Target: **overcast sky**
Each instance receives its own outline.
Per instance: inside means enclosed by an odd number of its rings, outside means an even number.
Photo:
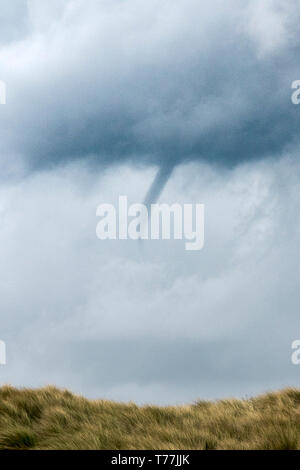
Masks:
[[[175,403],[228,396],[245,396],[288,385],[300,386],[300,368],[291,364],[291,343],[300,337],[300,239],[300,108],[291,103],[291,83],[299,78],[299,0],[152,0],[14,0],[10,3],[0,0],[0,79],[7,83],[7,105],[0,105],[0,316],[0,338],[7,343],[7,365],[0,368],[0,382],[24,386],[58,385],[89,396],[142,402]],[[185,252],[183,242],[149,241],[142,244],[131,241],[101,241],[96,238],[96,207],[101,203],[116,203],[120,195],[127,195],[131,202],[142,202],[159,169],[160,202],[205,203],[205,246],[201,252]]]

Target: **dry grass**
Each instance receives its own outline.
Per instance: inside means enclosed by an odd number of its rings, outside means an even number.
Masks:
[[[0,387],[0,449],[109,449],[113,450],[138,449],[174,450],[179,449],[285,449],[289,450],[300,449],[300,390],[290,389],[247,400],[225,400],[212,403],[201,401],[190,406],[167,407],[145,406],[140,408],[134,404],[122,404],[105,401],[91,401],[52,387],[39,390],[17,390],[11,387]]]

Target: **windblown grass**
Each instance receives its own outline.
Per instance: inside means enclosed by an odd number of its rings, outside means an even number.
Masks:
[[[36,390],[19,390],[6,386],[0,389],[0,449],[110,449],[115,450],[136,449],[177,450],[208,449],[278,449],[289,450],[300,449],[300,390],[290,389],[247,400],[226,400],[214,402],[200,401],[192,405],[168,407],[147,406],[139,407],[132,403],[124,404],[105,401],[92,401],[52,387]]]

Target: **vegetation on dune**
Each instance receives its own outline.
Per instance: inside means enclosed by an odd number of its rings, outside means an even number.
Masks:
[[[139,449],[175,450],[180,449],[275,449],[300,449],[300,390],[290,389],[246,400],[226,400],[214,402],[201,401],[191,405],[168,407],[147,406],[139,407],[134,404],[124,404],[105,401],[92,401],[52,387],[36,390],[19,390],[7,386],[0,388],[0,449],[110,449],[114,450]]]

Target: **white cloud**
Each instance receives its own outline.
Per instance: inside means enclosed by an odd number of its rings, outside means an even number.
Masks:
[[[298,42],[297,26],[299,22],[299,10],[300,4],[299,0],[288,0],[284,2],[277,0],[252,0],[246,9],[245,20],[246,27],[250,35],[256,44],[258,55],[262,58],[274,54],[280,54],[285,47],[294,47],[296,42]]]

